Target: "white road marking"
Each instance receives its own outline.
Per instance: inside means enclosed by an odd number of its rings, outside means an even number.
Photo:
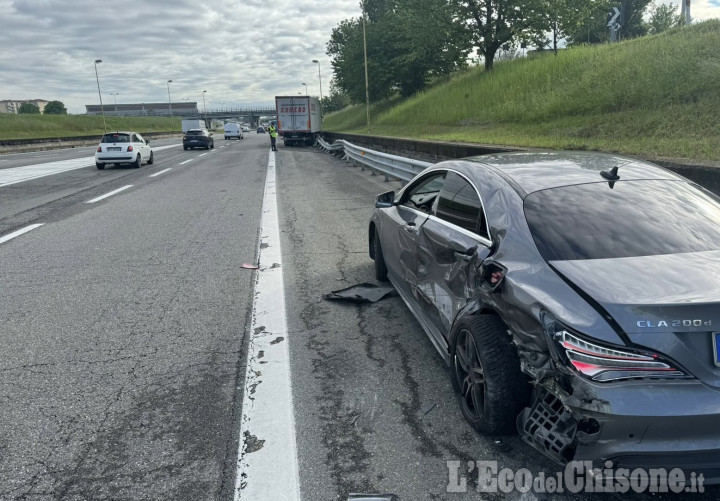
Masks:
[[[208,152],[204,152],[206,153],[203,153],[197,156],[199,156],[200,157],[205,155],[209,153]]]
[[[33,224],[16,231],[12,233],[6,235],[0,238],[0,244],[4,243],[14,238],[30,231],[39,227],[43,225],[42,223],[40,224]]]
[[[155,177],[160,175],[173,169],[171,168],[167,168],[163,170],[148,176],[149,177]]]
[[[28,165],[0,170],[0,187],[6,186],[59,173],[87,167],[94,165],[95,161],[94,156]],[[181,144],[176,144],[158,147],[154,147],[152,151],[159,151],[179,146]]]
[[[299,479],[289,357],[289,340],[286,316],[276,189],[275,154],[270,152],[262,211],[261,232],[259,257],[259,269],[256,273],[255,293],[249,343],[242,411],[234,501],[300,501]]]
[[[192,158],[187,160],[186,160],[182,162],[181,161],[179,165],[183,165],[188,163],[192,161],[193,160]]]
[[[94,203],[116,194],[132,187],[134,185],[127,185],[95,198],[90,200],[85,203]]]

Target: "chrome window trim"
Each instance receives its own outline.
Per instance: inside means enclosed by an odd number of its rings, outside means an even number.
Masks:
[[[433,214],[429,214],[399,203],[407,190],[413,183],[409,183],[397,194],[397,204],[417,213],[418,214],[432,218],[436,221],[451,227],[489,247],[493,245],[492,240],[442,219]],[[439,167],[437,168],[432,168],[428,171],[423,173],[423,177],[439,172],[452,172],[458,175],[471,185],[480,201],[484,217],[486,234],[490,235],[489,226],[489,222],[483,199],[474,183],[464,174],[452,168]]]
[[[447,221],[434,215],[429,215],[428,219],[431,219],[446,226],[451,227],[455,231],[457,231],[462,234],[471,238],[484,245],[488,247],[492,247],[492,241],[482,236]]]

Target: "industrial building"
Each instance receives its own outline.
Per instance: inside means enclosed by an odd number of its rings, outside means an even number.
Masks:
[[[20,106],[24,103],[29,103],[34,105],[38,107],[41,113],[43,112],[45,107],[49,101],[41,99],[31,99],[27,100],[0,100],[0,113],[7,113],[16,114],[19,112]]]

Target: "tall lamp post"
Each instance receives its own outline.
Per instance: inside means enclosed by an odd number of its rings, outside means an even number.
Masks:
[[[171,99],[169,84],[173,82],[173,80],[168,80],[167,83],[168,100],[171,123],[174,128],[174,122],[172,110]]]
[[[117,115],[117,103],[116,96],[120,94],[117,92],[113,92],[109,94],[114,97],[114,113],[116,117]]]
[[[318,60],[315,59],[311,61],[319,66],[318,67],[318,71],[320,90],[320,100],[322,101],[323,98],[322,93],[322,83],[320,69],[320,65]]]
[[[206,111],[205,96],[206,90],[203,90],[202,97],[203,95],[203,108],[204,112],[202,113],[206,114],[207,113]]]
[[[370,134],[370,122],[369,99],[369,84],[368,73],[367,54],[366,31],[366,18],[365,1],[363,1],[362,5],[363,13],[363,41],[364,53],[365,79],[366,101],[366,118],[367,124],[368,134]]]
[[[103,124],[104,134],[106,131],[106,125],[102,100],[99,82],[99,80],[97,68],[97,64],[102,63],[102,59],[97,59],[94,61],[95,65],[96,80],[97,84],[99,97],[101,109],[101,113],[103,118]]]
[[[301,85],[305,86],[305,95],[308,95],[307,83],[301,83]]]

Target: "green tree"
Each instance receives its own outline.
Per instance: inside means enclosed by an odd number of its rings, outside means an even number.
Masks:
[[[550,45],[557,54],[559,40],[567,37],[581,29],[587,29],[589,20],[593,17],[592,13],[608,4],[608,0],[539,0],[538,5],[538,18],[535,23],[535,33],[533,37],[533,43],[541,48],[547,45],[547,32],[551,33]]]
[[[428,79],[446,75],[464,66],[471,47],[471,39],[465,27],[456,22],[456,12],[450,0],[366,0],[365,7],[367,14],[366,22],[369,92],[371,101],[376,101],[397,92],[406,96],[424,88]],[[353,102],[365,102],[365,80],[362,17],[343,20],[332,32],[327,47],[327,53],[331,58],[338,88]]]
[[[26,102],[21,104],[18,111],[19,114],[40,114],[40,110],[38,106],[34,104]]]
[[[620,34],[620,39],[636,38],[647,34],[647,26],[643,18],[651,0],[621,0],[622,9],[621,10],[622,14]]]
[[[342,109],[349,104],[349,100],[346,94],[342,90],[338,88],[335,78],[333,78],[330,83],[329,95],[323,96],[322,105],[323,114],[325,114]]]
[[[491,70],[497,53],[500,48],[507,44],[534,39],[544,19],[544,0],[454,0],[457,7],[460,21],[472,30],[474,44],[478,52],[482,56],[486,70]]]
[[[56,115],[67,115],[67,110],[64,104],[60,101],[55,100],[47,103],[44,109],[43,113],[47,115],[51,114]]]
[[[648,34],[656,34],[661,33],[673,27],[681,24],[681,18],[676,6],[671,4],[653,4],[650,9],[650,15],[648,23]]]

